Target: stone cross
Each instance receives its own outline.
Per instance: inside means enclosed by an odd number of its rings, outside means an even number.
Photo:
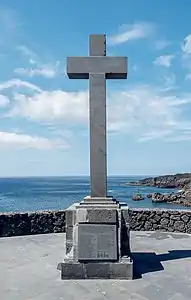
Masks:
[[[89,57],[67,57],[67,74],[70,79],[89,79],[89,102],[90,136],[90,182],[91,198],[107,198],[107,160],[106,127],[106,79],[127,79],[127,57],[106,57],[106,35],[90,35],[89,46]]]

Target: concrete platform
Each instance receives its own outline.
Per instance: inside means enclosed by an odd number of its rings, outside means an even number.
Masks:
[[[57,268],[57,264],[63,259],[64,255],[65,234],[55,234],[28,236],[5,238],[0,238],[0,299],[5,300],[93,300],[149,300],[191,300],[191,235],[185,234],[166,233],[156,232],[131,232],[131,244],[135,266],[136,279],[129,281],[122,280],[118,281],[114,280],[69,280],[63,281],[60,277],[60,272]]]

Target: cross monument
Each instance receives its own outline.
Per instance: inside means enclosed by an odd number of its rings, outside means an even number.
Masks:
[[[90,134],[90,194],[91,198],[107,198],[107,162],[106,121],[106,79],[127,79],[127,57],[106,57],[106,35],[90,35],[89,44],[89,57],[67,57],[67,74],[70,79],[89,79],[89,112]]]
[[[63,262],[59,264],[62,279],[93,279],[97,278],[114,279],[133,279],[133,262],[130,253],[129,233],[130,235],[129,214],[128,207],[115,199],[107,196],[107,172],[106,139],[106,79],[125,79],[127,76],[127,57],[106,57],[106,39],[105,35],[90,35],[89,46],[90,57],[67,57],[67,73],[69,78],[74,79],[89,79],[89,111],[90,133],[90,197],[86,197],[81,201],[73,204],[65,211],[66,219],[65,227],[66,235],[65,254]]]

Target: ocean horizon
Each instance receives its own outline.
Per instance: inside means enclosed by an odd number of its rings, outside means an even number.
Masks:
[[[60,210],[65,209],[75,202],[81,201],[85,196],[89,195],[90,189],[89,175],[82,175],[80,176],[49,176],[3,177],[0,178],[0,212],[27,212],[43,210]],[[132,198],[133,193],[136,193],[138,189],[141,194],[145,195],[149,193],[159,192],[164,193],[175,191],[175,189],[169,189],[150,187],[134,187],[125,185],[127,182],[136,180],[147,177],[149,175],[132,176],[116,175],[110,175],[107,180],[108,190],[108,196],[112,196],[118,200],[127,203],[128,206],[132,208],[165,208],[186,209],[183,206],[164,203],[157,204],[152,203],[151,199],[145,198],[145,200],[139,201],[133,201]]]

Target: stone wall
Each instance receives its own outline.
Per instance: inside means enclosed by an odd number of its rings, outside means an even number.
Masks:
[[[0,237],[16,236],[21,235],[37,234],[54,233],[65,232],[65,211],[38,211],[40,212],[26,213],[4,213],[0,214]],[[130,226],[131,230],[145,230],[149,231],[158,230],[173,232],[180,232],[191,233],[191,210],[187,210],[147,209],[130,209]]]
[[[176,232],[191,233],[191,210],[177,210],[169,209],[171,210],[163,209],[130,209],[130,226],[131,230],[139,231],[141,230],[150,231],[159,230],[163,231]]]
[[[24,213],[6,213],[0,214],[0,237],[4,237],[13,236],[23,235],[52,233],[65,232],[65,211],[38,211],[40,212]]]

